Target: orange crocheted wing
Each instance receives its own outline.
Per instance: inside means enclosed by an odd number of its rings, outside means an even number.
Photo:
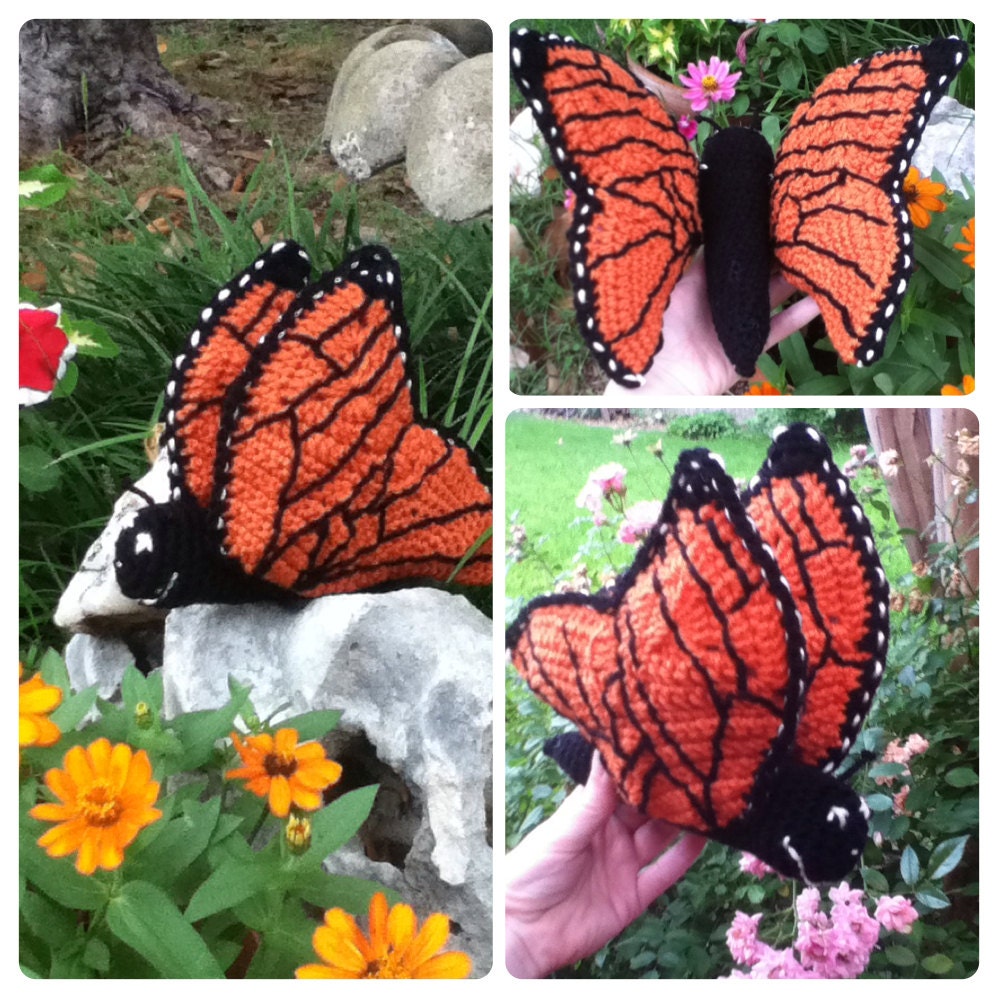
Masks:
[[[903,191],[903,182],[930,113],[968,56],[967,44],[957,39],[938,39],[925,46],[882,53],[833,72],[795,112],[779,150],[774,177],[772,222],[776,259],[790,283],[817,301],[831,341],[845,362],[864,366],[882,357],[888,333],[910,279],[913,261],[912,225]]]
[[[257,342],[273,329],[308,280],[311,266],[307,254],[293,242],[276,242],[251,265],[220,289],[203,311],[183,353],[177,357],[166,390],[164,444],[170,458],[170,480],[172,497],[179,500],[182,490],[190,493],[201,507],[208,508],[214,484],[219,432],[226,396],[235,380],[241,375]]]
[[[868,522],[841,472],[834,465],[828,444],[814,428],[798,425],[777,434],[759,476],[752,483],[747,498],[748,512],[776,556],[802,618],[808,661],[803,707],[795,739],[794,755],[799,761],[832,772],[852,746],[871,705],[884,668],[888,639],[888,585],[878,558]]]
[[[378,588],[419,580],[491,583],[491,498],[466,448],[417,418],[406,368],[407,331],[401,304],[401,278],[397,263],[383,247],[364,247],[300,296],[295,308],[279,329],[258,348],[233,400],[231,415],[224,426],[227,463],[216,483],[214,502],[223,528],[223,550],[253,576],[308,597]]]
[[[658,524],[628,573],[612,589],[593,596],[563,595],[536,599],[506,634],[512,661],[534,692],[574,723],[599,753],[626,800],[647,814],[707,834],[717,833],[744,816],[758,781],[786,757],[793,737],[804,674],[804,640],[794,615],[793,601],[771,553],[764,547],[718,458],[703,449],[682,454]]]
[[[609,376],[626,386],[638,385],[662,343],[662,320],[670,295],[699,239],[700,226],[697,202],[697,160],[659,101],[630,73],[614,61],[574,41],[521,29],[511,36],[511,75],[524,95],[551,150],[554,163],[576,197],[568,243],[573,296],[580,329],[594,355]]]

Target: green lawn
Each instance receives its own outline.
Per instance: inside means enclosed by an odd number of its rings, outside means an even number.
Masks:
[[[660,426],[640,430],[629,448],[613,441],[628,425],[595,426],[568,419],[545,418],[526,412],[513,412],[506,422],[506,537],[508,546],[514,522],[527,531],[524,559],[508,563],[506,581],[509,614],[514,614],[524,600],[552,590],[557,581],[571,575],[580,559],[585,561],[594,584],[605,567],[621,571],[634,559],[635,547],[617,541],[617,520],[612,518],[606,526],[595,529],[590,513],[576,506],[576,500],[591,470],[612,461],[627,467],[626,507],[642,500],[662,501],[667,493],[673,468],[681,450],[704,446],[723,456],[729,475],[745,484],[759,470],[771,441],[768,433],[748,427],[718,439],[692,440],[671,435]],[[893,581],[911,569],[879,478],[867,477],[858,493],[871,520],[887,576]],[[840,466],[849,459],[849,446],[862,440],[831,441],[834,458]],[[660,440],[663,458],[659,459],[648,450]]]

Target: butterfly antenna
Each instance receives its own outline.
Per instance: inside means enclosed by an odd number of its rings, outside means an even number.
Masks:
[[[137,486],[129,476],[123,477],[121,492],[129,492],[134,494],[145,500],[148,505],[156,505],[156,500],[145,491]]]

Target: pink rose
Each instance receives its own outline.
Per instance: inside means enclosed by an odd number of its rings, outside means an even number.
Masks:
[[[875,918],[889,931],[894,931],[908,935],[911,931],[911,924],[919,918],[918,913],[908,899],[900,896],[883,896],[878,899],[875,911]]]

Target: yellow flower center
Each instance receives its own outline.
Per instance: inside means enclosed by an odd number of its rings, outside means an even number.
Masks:
[[[704,91],[711,93],[719,90],[719,84],[716,78],[712,75],[705,75],[701,81],[701,86]]]
[[[90,826],[107,827],[116,824],[122,812],[122,806],[108,781],[96,781],[87,788],[80,796],[77,803],[80,814]]]
[[[264,768],[268,776],[273,777],[281,776],[290,777],[296,772],[298,764],[297,760],[294,756],[281,753],[274,752],[266,755],[264,762]]]
[[[367,979],[411,979],[412,976],[403,962],[399,959],[397,954],[391,952],[379,959],[369,962],[362,978]]]

